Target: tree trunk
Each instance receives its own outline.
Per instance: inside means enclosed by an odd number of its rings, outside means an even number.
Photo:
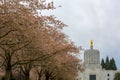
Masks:
[[[5,79],[6,80],[11,80],[12,73],[11,62],[11,58],[9,56],[6,68]]]
[[[40,72],[38,69],[37,72],[38,76],[38,80],[41,80],[43,71],[41,68]]]
[[[46,76],[46,80],[49,80],[49,78],[50,77]]]
[[[41,80],[41,76],[42,77],[40,73],[38,76],[38,80]]]
[[[11,78],[11,70],[7,70],[5,76],[5,80],[10,80]]]
[[[30,80],[30,75],[28,71],[25,75],[25,80]]]
[[[50,75],[49,74],[45,74],[45,79],[48,80],[50,79]]]

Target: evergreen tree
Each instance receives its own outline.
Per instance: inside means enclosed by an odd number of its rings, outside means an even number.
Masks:
[[[107,70],[117,70],[116,64],[114,58],[113,58],[109,60],[109,59],[108,55],[106,58],[106,63],[103,58],[102,60],[101,63],[102,68],[106,69]]]
[[[112,70],[117,70],[116,64],[114,58],[112,58],[111,61],[112,66]]]
[[[101,63],[102,68],[105,68],[105,63],[103,57]]]
[[[107,55],[106,62],[105,69],[108,70],[110,70],[110,64],[109,57]]]
[[[110,59],[110,70],[113,70],[114,66],[113,68],[114,61],[113,63],[113,59]]]

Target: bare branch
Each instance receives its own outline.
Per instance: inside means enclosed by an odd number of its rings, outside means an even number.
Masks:
[[[0,36],[0,39],[4,38],[6,36],[10,33],[14,31],[18,31],[16,30],[11,30],[6,33]]]
[[[0,62],[0,68],[4,66],[5,65],[5,61],[1,64]]]
[[[5,26],[1,26],[0,29],[6,28],[5,27]]]
[[[13,50],[11,54],[11,56],[16,52],[19,50],[23,49],[24,48],[30,44],[27,44],[23,45],[23,46]]]

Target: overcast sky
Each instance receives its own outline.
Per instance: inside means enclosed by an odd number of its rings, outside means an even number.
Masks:
[[[51,11],[49,11],[53,14],[59,19],[61,20],[69,26],[70,27],[65,28],[64,31],[70,38],[71,39],[79,46],[83,46],[84,49],[88,49],[89,47],[89,41],[92,39],[94,42],[94,48],[98,49],[100,51],[101,57],[101,58],[105,58],[106,56],[113,57],[115,58],[117,66],[120,68],[120,0],[70,0],[53,0],[56,6],[62,5],[62,7],[55,9],[57,10]]]

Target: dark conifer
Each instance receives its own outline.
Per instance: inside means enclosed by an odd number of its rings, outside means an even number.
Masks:
[[[112,70],[117,70],[116,64],[114,58],[111,59],[112,63]]]
[[[105,68],[105,63],[103,58],[102,57],[101,65],[104,70]]]
[[[109,59],[108,55],[106,58],[106,63],[103,58],[102,60],[101,63],[102,68],[106,70],[117,70],[116,64],[114,58],[113,58],[109,60]]]
[[[106,62],[105,69],[108,70],[110,70],[110,64],[109,57],[107,55]]]

